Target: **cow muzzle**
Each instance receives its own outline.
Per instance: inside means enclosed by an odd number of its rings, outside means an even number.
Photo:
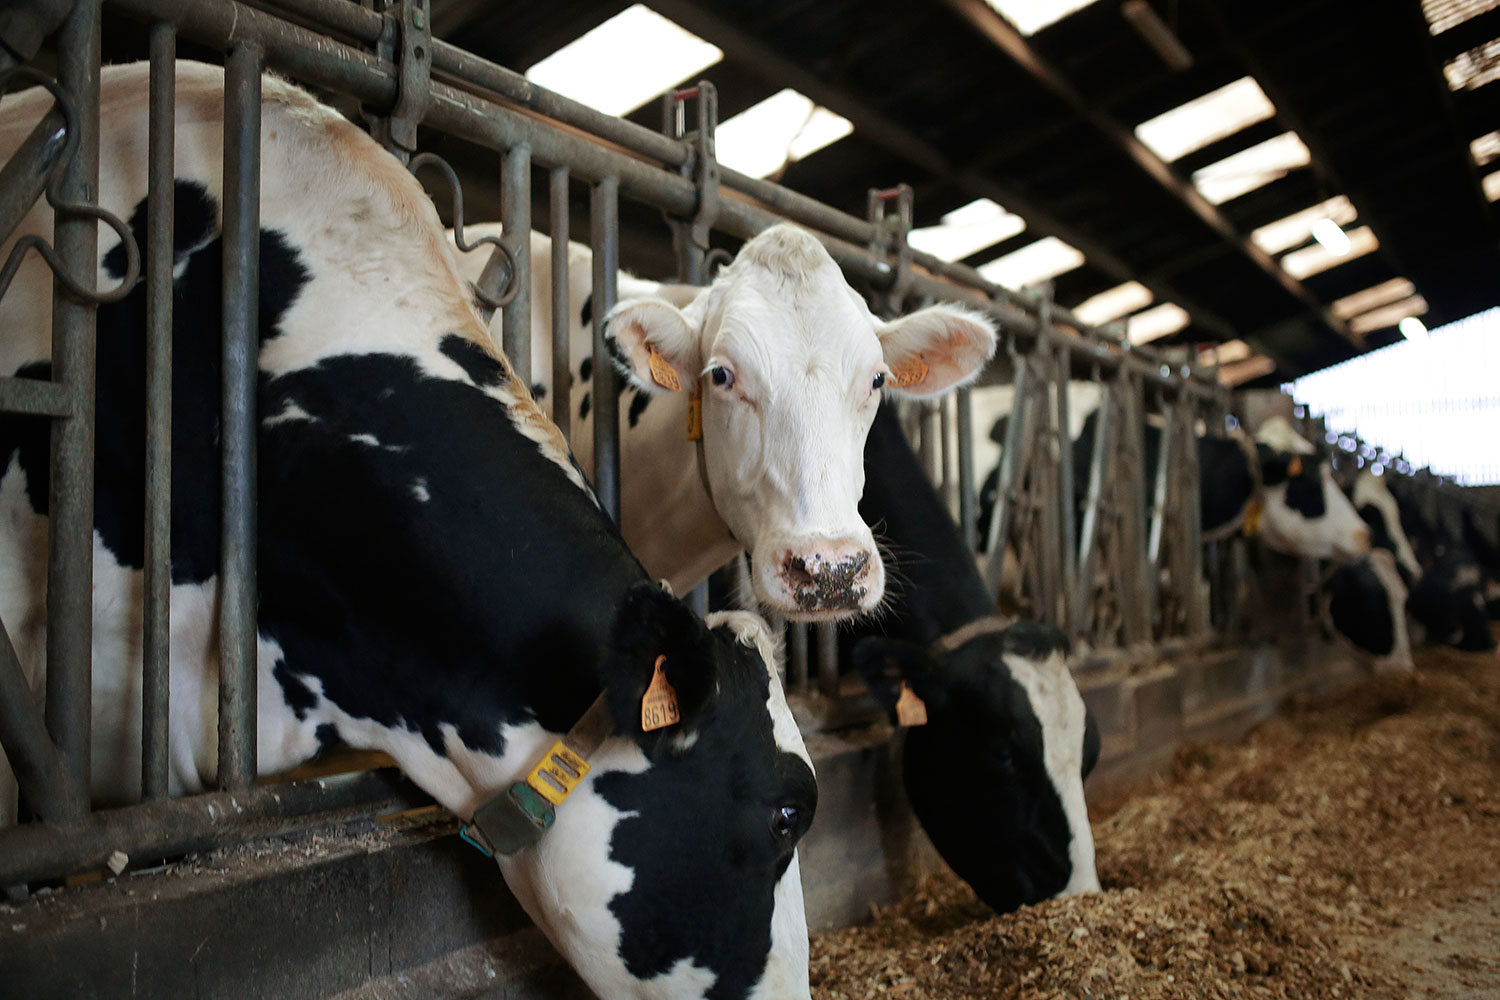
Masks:
[[[884,592],[884,567],[872,540],[853,537],[831,538],[824,537],[770,545],[757,551],[754,557],[753,585],[759,602],[768,610],[792,620],[830,621],[870,611],[879,604]]]

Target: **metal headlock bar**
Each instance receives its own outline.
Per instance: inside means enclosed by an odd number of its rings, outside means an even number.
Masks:
[[[670,220],[684,281],[710,281],[712,232],[746,238],[783,219],[809,227],[852,281],[871,289],[873,309],[892,316],[913,300],[953,300],[992,316],[1002,331],[1016,397],[993,514],[976,526],[972,399],[968,389],[922,419],[922,454],[971,543],[981,528],[990,542],[988,576],[997,586],[1007,546],[1019,556],[1022,597],[1030,612],[1100,646],[1185,641],[1208,636],[1194,428],[1200,416],[1218,427],[1228,406],[1212,371],[1127,342],[1120,329],[1090,326],[1043,294],[1019,294],[910,246],[911,189],[872,192],[863,220],[717,162],[717,94],[708,82],[666,97],[662,133],[593,110],[432,36],[428,0],[361,4],[330,0],[108,0],[113,9],[147,22],[150,40],[149,202],[145,253],[147,443],[142,805],[90,814],[88,803],[92,622],[95,308],[135,286],[138,250],[124,222],[92,206],[99,170],[99,0],[79,0],[57,37],[56,103],[0,172],[0,237],[8,238],[44,193],[56,217],[53,246],[37,246],[55,273],[51,381],[0,377],[0,410],[52,418],[45,699],[41,709],[0,622],[0,738],[35,820],[0,831],[0,886],[10,887],[100,865],[116,850],[149,861],[240,839],[247,821],[283,823],[333,809],[382,807],[403,800],[403,786],[386,773],[255,786],[256,594],[255,482],[260,89],[264,69],[353,98],[372,111],[372,132],[414,170],[435,159],[418,151],[418,127],[470,141],[497,153],[504,233],[480,283],[503,313],[503,343],[517,374],[531,382],[531,171],[548,171],[553,272],[551,350],[554,420],[568,434],[570,185],[588,186],[595,358],[605,357],[602,322],[616,301],[620,198],[655,207]],[[178,36],[225,52],[222,553],[219,624],[222,647],[217,791],[169,800],[168,773],[174,63]],[[605,510],[620,518],[618,375],[609,364],[593,365],[595,489]],[[1088,468],[1073,467],[1067,380],[1090,371],[1103,392]],[[833,631],[817,631],[818,675],[809,678],[809,631],[792,630],[789,687],[834,696],[838,688]],[[115,229],[130,259],[126,280],[114,289],[94,289],[100,221]],[[1145,482],[1142,437],[1148,398],[1163,419],[1162,470]],[[1243,564],[1243,544],[1210,550],[1220,573]],[[449,167],[438,161],[452,189],[459,243],[464,246],[461,193]],[[1424,486],[1435,504],[1452,490]]]

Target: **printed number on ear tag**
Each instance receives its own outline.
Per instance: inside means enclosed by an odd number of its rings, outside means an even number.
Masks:
[[[679,722],[681,717],[675,690],[665,677],[661,667],[667,658],[661,654],[655,661],[653,675],[641,702],[641,724],[643,731],[649,732],[670,726]]]
[[[903,388],[915,385],[923,381],[929,372],[929,366],[921,356],[917,355],[903,361],[892,367],[890,384],[899,388]]]
[[[913,727],[926,725],[928,720],[926,707],[924,701],[912,691],[908,685],[903,682],[900,691],[896,706],[897,720],[902,727]]]
[[[675,370],[657,350],[654,346],[649,346],[649,366],[653,381],[662,388],[672,391],[680,391],[682,387],[678,374]]]
[[[698,441],[702,439],[702,397],[695,392],[689,399],[688,419],[686,431],[686,439],[692,441]]]

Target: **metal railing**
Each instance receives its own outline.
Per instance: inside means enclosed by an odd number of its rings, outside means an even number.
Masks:
[[[853,282],[869,290],[874,308],[891,315],[928,298],[961,302],[992,315],[1004,337],[997,373],[1014,380],[1019,415],[994,520],[978,526],[968,391],[924,415],[921,445],[967,536],[1020,547],[1034,613],[1104,647],[1208,634],[1196,516],[1197,474],[1191,443],[1194,424],[1225,405],[1212,373],[1089,325],[1041,295],[1019,294],[909,246],[910,192],[877,192],[863,220],[718,164],[714,157],[715,99],[709,84],[665,97],[663,133],[593,111],[429,35],[425,0],[406,0],[379,14],[347,0],[109,0],[109,7],[150,25],[150,207],[147,224],[148,429],[142,805],[89,813],[94,306],[57,281],[52,382],[0,379],[0,409],[53,417],[45,722],[29,710],[33,701],[8,638],[0,642],[0,735],[35,820],[0,832],[0,885],[18,885],[102,865],[113,851],[151,860],[234,840],[249,820],[292,819],[357,803],[394,801],[399,786],[380,774],[255,786],[255,410],[260,80],[264,69],[355,99],[378,112],[374,130],[403,159],[414,153],[416,123],[498,152],[509,287],[518,291],[504,315],[503,345],[521,377],[530,382],[532,169],[548,170],[553,257],[553,385],[567,385],[569,185],[588,185],[595,357],[605,357],[602,322],[615,300],[621,198],[652,206],[668,216],[684,280],[708,280],[710,231],[745,239],[785,218],[810,228]],[[219,577],[221,656],[218,791],[166,800],[170,585],[173,61],[178,36],[225,53],[222,561]],[[61,85],[77,107],[78,151],[65,164],[64,196],[82,202],[98,187],[99,0],[80,0],[58,40]],[[593,366],[594,485],[605,508],[619,518],[618,377],[610,364]],[[1099,446],[1087,472],[1071,465],[1065,380],[1077,374],[1106,384]],[[791,636],[789,678],[796,693],[837,693],[834,632],[821,629],[817,678],[808,678],[810,636],[798,629]],[[55,235],[63,273],[93,276],[97,237],[95,217],[59,211]],[[1141,471],[1140,437],[1148,409],[1164,417],[1167,461],[1152,484]],[[1089,485],[1081,531],[1076,534],[1070,495],[1082,476]],[[554,417],[568,431],[567,393],[554,392]],[[25,166],[48,152],[28,147]]]

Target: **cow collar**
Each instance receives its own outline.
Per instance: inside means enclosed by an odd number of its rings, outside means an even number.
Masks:
[[[553,744],[526,776],[476,809],[471,822],[461,827],[459,836],[489,858],[497,854],[509,855],[538,841],[554,823],[555,811],[590,770],[587,760],[599,747],[610,732],[611,726],[605,699],[602,693],[565,736]]]
[[[932,645],[933,651],[946,654],[958,649],[977,636],[1004,631],[1015,623],[1015,619],[1006,616],[994,615],[974,620],[938,638]]]
[[[696,464],[700,481],[714,511],[718,510],[707,470],[702,422],[702,389],[700,376],[693,383],[688,395],[688,413],[685,438],[695,443]],[[726,523],[725,528],[731,539],[738,543],[732,530]]]

